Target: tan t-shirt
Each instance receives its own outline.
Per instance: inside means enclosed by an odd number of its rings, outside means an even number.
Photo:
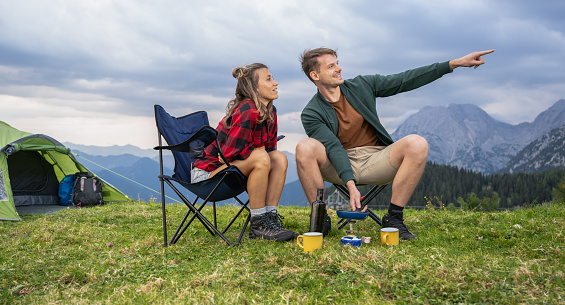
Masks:
[[[338,138],[345,149],[366,146],[376,146],[380,145],[376,129],[365,120],[347,101],[344,95],[342,93],[338,102],[330,103],[336,111],[339,125]]]

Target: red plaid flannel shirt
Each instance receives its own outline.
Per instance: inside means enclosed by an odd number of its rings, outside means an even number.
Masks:
[[[218,140],[222,149],[222,153],[228,162],[236,160],[245,160],[255,148],[264,146],[267,152],[275,150],[277,142],[277,120],[276,109],[273,105],[273,114],[274,120],[270,122],[266,120],[258,124],[259,113],[253,101],[247,101],[240,104],[233,112],[230,118],[224,117],[220,122],[216,130],[218,131]],[[203,170],[210,172],[223,165],[219,160],[219,151],[215,141],[206,148],[204,157],[194,162],[194,166]],[[231,120],[231,128],[225,129],[222,122],[226,119]]]

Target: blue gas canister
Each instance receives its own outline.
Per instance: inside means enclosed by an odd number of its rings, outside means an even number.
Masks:
[[[354,235],[348,235],[341,238],[341,244],[345,246],[345,245],[349,245],[353,247],[361,247],[362,243],[362,239]]]

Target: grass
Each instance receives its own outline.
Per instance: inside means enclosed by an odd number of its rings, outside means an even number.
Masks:
[[[312,254],[305,254],[294,242],[280,243],[244,238],[243,244],[230,248],[218,237],[213,237],[196,222],[175,245],[164,249],[162,238],[160,204],[137,203],[133,204],[116,204],[84,209],[68,209],[49,215],[24,215],[21,222],[0,222],[1,249],[0,256],[0,303],[19,304],[81,304],[104,303],[131,304],[310,304],[449,304],[454,303],[515,304],[526,303],[563,304],[565,300],[565,238],[563,234],[565,204],[548,204],[519,210],[488,213],[481,212],[433,210],[405,211],[405,220],[412,232],[420,236],[418,240],[401,243],[398,247],[380,246],[378,226],[368,219],[355,225],[358,235],[373,236],[371,244],[358,248],[340,246],[340,239],[345,233],[335,229],[324,240],[324,249]],[[307,229],[309,222],[309,210],[305,208],[281,207],[286,227],[300,233]],[[185,211],[182,205],[169,205],[169,219],[179,219]],[[224,222],[235,207],[223,207],[218,210]],[[233,228],[228,235],[234,239],[239,231]],[[334,224],[336,220],[335,212],[330,211]]]

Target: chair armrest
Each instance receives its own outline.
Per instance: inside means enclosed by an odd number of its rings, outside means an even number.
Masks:
[[[220,144],[217,138],[216,139],[216,144],[218,148],[219,153],[219,157],[221,161],[229,167],[231,165],[227,160],[223,154]]]
[[[217,131],[209,126],[204,126],[188,139],[181,143],[173,145],[167,145],[157,146],[153,148],[156,150],[162,150],[164,149],[174,151],[184,152],[188,152],[191,159],[193,159],[200,156],[204,154],[204,149],[210,144],[217,138]]]

